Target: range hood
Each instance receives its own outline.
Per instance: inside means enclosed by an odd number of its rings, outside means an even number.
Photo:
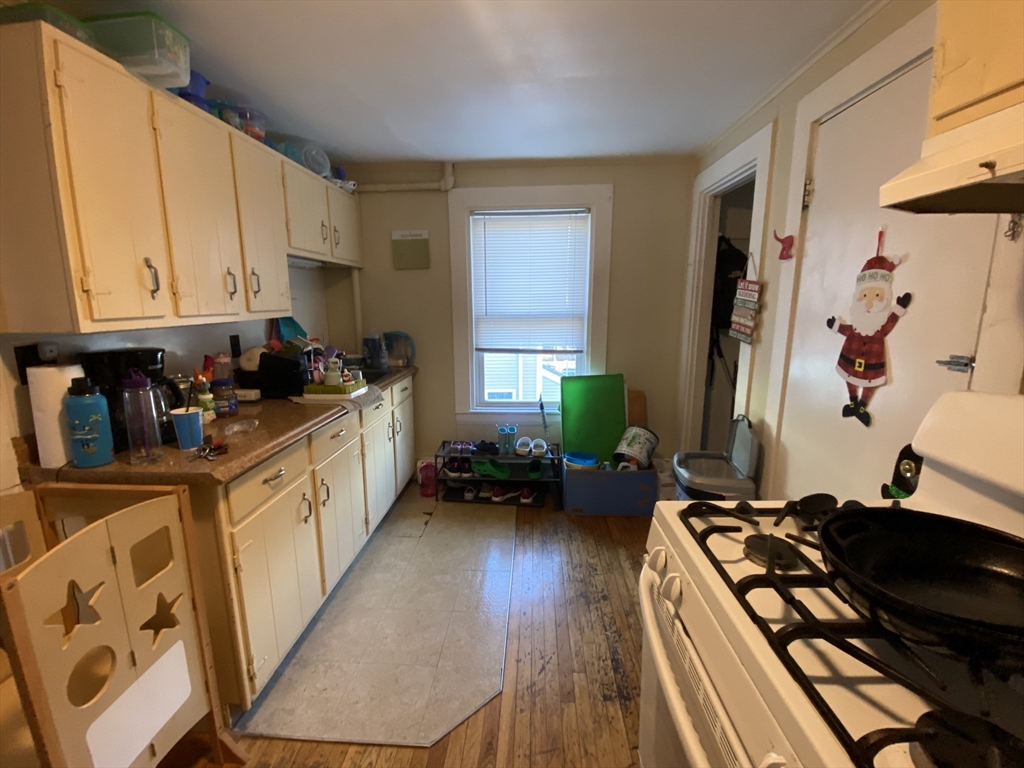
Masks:
[[[927,139],[923,143],[921,160],[880,187],[880,206],[917,213],[1024,213],[1024,103],[1012,107]]]

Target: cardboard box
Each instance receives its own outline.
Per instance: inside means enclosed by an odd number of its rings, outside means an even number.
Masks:
[[[570,514],[612,516],[651,516],[659,496],[658,472],[654,469],[631,471],[601,471],[571,470],[563,467],[564,510]]]

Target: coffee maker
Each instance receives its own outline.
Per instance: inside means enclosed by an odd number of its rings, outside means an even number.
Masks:
[[[178,386],[164,376],[165,349],[138,347],[79,353],[78,359],[87,377],[100,387],[101,392],[107,399],[110,412],[115,451],[120,452],[128,449],[128,438],[123,399],[123,381],[129,377],[128,370],[137,369],[150,378],[155,391],[158,421],[163,444],[176,442],[176,437],[170,413],[172,409],[186,406]]]

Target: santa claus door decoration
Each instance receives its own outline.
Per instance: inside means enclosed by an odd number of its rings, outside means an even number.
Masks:
[[[868,407],[876,390],[887,383],[886,337],[890,334],[911,303],[911,293],[905,293],[894,299],[893,281],[894,271],[901,261],[900,257],[882,255],[884,231],[879,230],[876,254],[866,261],[856,280],[856,289],[848,320],[832,316],[826,322],[827,327],[845,338],[836,367],[837,372],[847,385],[849,401],[842,409],[842,417],[847,418],[854,417],[867,427],[873,422]]]

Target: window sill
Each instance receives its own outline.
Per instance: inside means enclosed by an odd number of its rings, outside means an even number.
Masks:
[[[541,415],[538,408],[526,408],[514,409],[510,408],[500,409],[477,410],[466,412],[456,413],[456,424],[461,425],[477,425],[514,424],[522,426],[542,425]],[[549,424],[560,424],[560,413],[554,408],[545,406],[545,415]]]

